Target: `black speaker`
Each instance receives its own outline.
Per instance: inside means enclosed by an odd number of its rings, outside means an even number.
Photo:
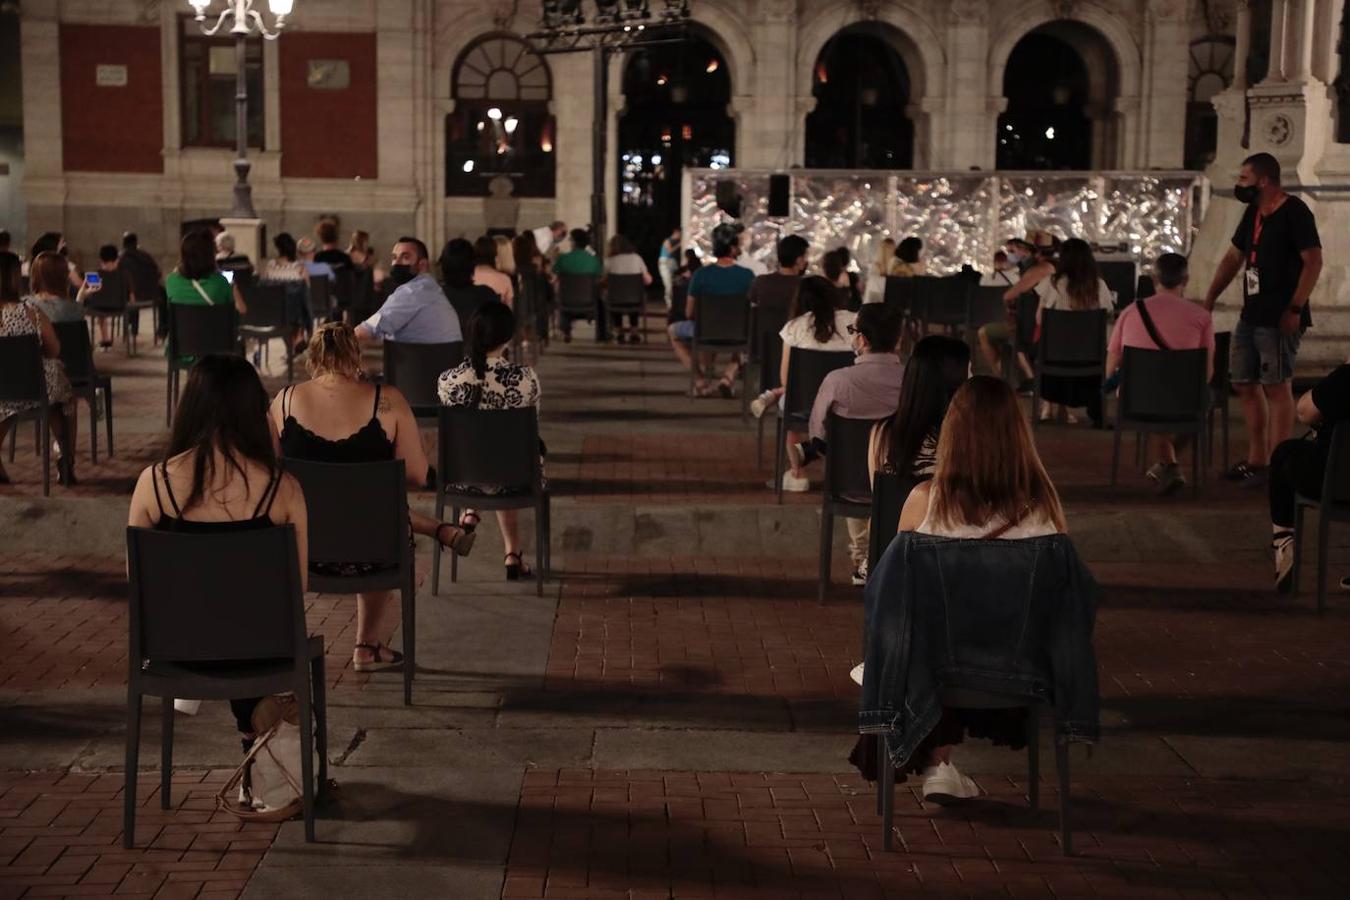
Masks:
[[[742,204],[742,198],[737,188],[735,180],[719,180],[716,185],[715,196],[718,208],[734,219],[740,219]]]
[[[790,207],[791,177],[786,174],[775,174],[770,176],[768,208],[768,216],[773,217],[781,217],[785,218],[791,216]]]

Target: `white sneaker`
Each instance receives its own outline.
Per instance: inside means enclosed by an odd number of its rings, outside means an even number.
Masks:
[[[773,391],[765,391],[750,401],[749,408],[751,413],[756,419],[761,418],[767,409],[778,399]]]
[[[949,763],[943,763],[936,766],[929,766],[923,772],[923,799],[940,805],[955,801],[974,798],[980,796],[980,789],[974,781],[960,772],[955,766]]]
[[[1286,594],[1292,592],[1294,577],[1294,541],[1292,535],[1276,539],[1274,548],[1275,552],[1275,566],[1276,572],[1275,585],[1277,593]]]
[[[861,686],[863,682],[864,669],[865,663],[860,663],[852,669],[850,673],[851,680]]]
[[[1165,466],[1163,462],[1158,462],[1149,467],[1145,473],[1146,477],[1152,481],[1156,482],[1160,482]]]
[[[810,478],[805,476],[801,477],[794,476],[790,471],[783,472],[783,489],[785,492],[802,493],[810,491]]]

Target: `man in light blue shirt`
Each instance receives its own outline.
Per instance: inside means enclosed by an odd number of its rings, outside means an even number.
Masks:
[[[328,262],[316,262],[314,258],[317,248],[314,240],[306,236],[301,238],[297,243],[298,258],[304,264],[311,279],[315,277],[325,277],[331,282],[336,279],[335,271]]]
[[[409,343],[445,343],[463,341],[461,326],[456,312],[429,271],[428,251],[424,243],[415,237],[403,237],[394,245],[388,278],[397,286],[377,312],[355,328],[359,341],[367,343],[377,340],[391,340]]]

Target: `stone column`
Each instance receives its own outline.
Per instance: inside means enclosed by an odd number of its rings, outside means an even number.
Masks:
[[[1247,59],[1250,53],[1251,19],[1250,0],[1237,0],[1237,11],[1235,28],[1234,71],[1230,86],[1230,90],[1244,90],[1247,85]]]
[[[1286,67],[1289,79],[1298,82],[1305,82],[1313,79],[1311,71],[1316,19],[1314,5],[1314,0],[1298,0],[1297,19],[1291,19],[1291,24],[1296,23],[1292,35],[1294,39],[1290,45],[1293,56],[1292,65]]]
[[[988,75],[988,3],[966,0],[952,5],[947,18],[947,54],[944,121],[940,130],[942,137],[937,154],[929,161],[934,168],[966,169],[973,167],[992,170],[996,165],[995,144],[991,137],[997,128],[997,113],[990,115],[987,93]]]
[[[1264,81],[1269,82],[1283,81],[1285,77],[1286,24],[1288,16],[1288,0],[1273,0],[1270,27],[1270,48],[1268,69]]]
[[[1184,161],[1185,131],[1177,124],[1185,121],[1188,98],[1188,56],[1189,28],[1182,6],[1156,0],[1150,5],[1148,22],[1145,30],[1144,67],[1144,103],[1139,131],[1142,145],[1136,154],[1128,155],[1117,162],[1144,168],[1179,168]]]
[[[754,71],[733,70],[733,95],[729,112],[736,124],[735,166],[739,168],[761,168],[784,169],[804,161],[804,113],[798,115],[796,94],[800,78],[795,68],[797,51],[797,32],[793,4],[780,3],[758,4],[757,15],[750,26],[755,52]],[[768,90],[755,90],[756,85],[770,86]],[[727,60],[733,66],[742,61]]]
[[[65,179],[63,169],[62,122],[59,92],[60,78],[60,61],[58,5],[54,0],[38,0],[22,6],[21,41],[20,47],[22,78],[25,167],[22,186],[28,208],[27,227],[30,238],[48,230],[64,230]],[[58,93],[57,102],[52,102],[53,91]]]

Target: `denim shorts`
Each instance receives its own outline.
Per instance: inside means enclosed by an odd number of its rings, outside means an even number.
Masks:
[[[671,326],[670,331],[671,336],[675,339],[687,343],[693,341],[695,330],[695,324],[694,320],[687,319],[675,323]]]
[[[1235,384],[1247,384],[1278,385],[1292,380],[1295,361],[1303,330],[1290,335],[1283,335],[1278,327],[1255,326],[1240,320],[1235,326],[1232,333],[1230,355],[1230,379]]]

